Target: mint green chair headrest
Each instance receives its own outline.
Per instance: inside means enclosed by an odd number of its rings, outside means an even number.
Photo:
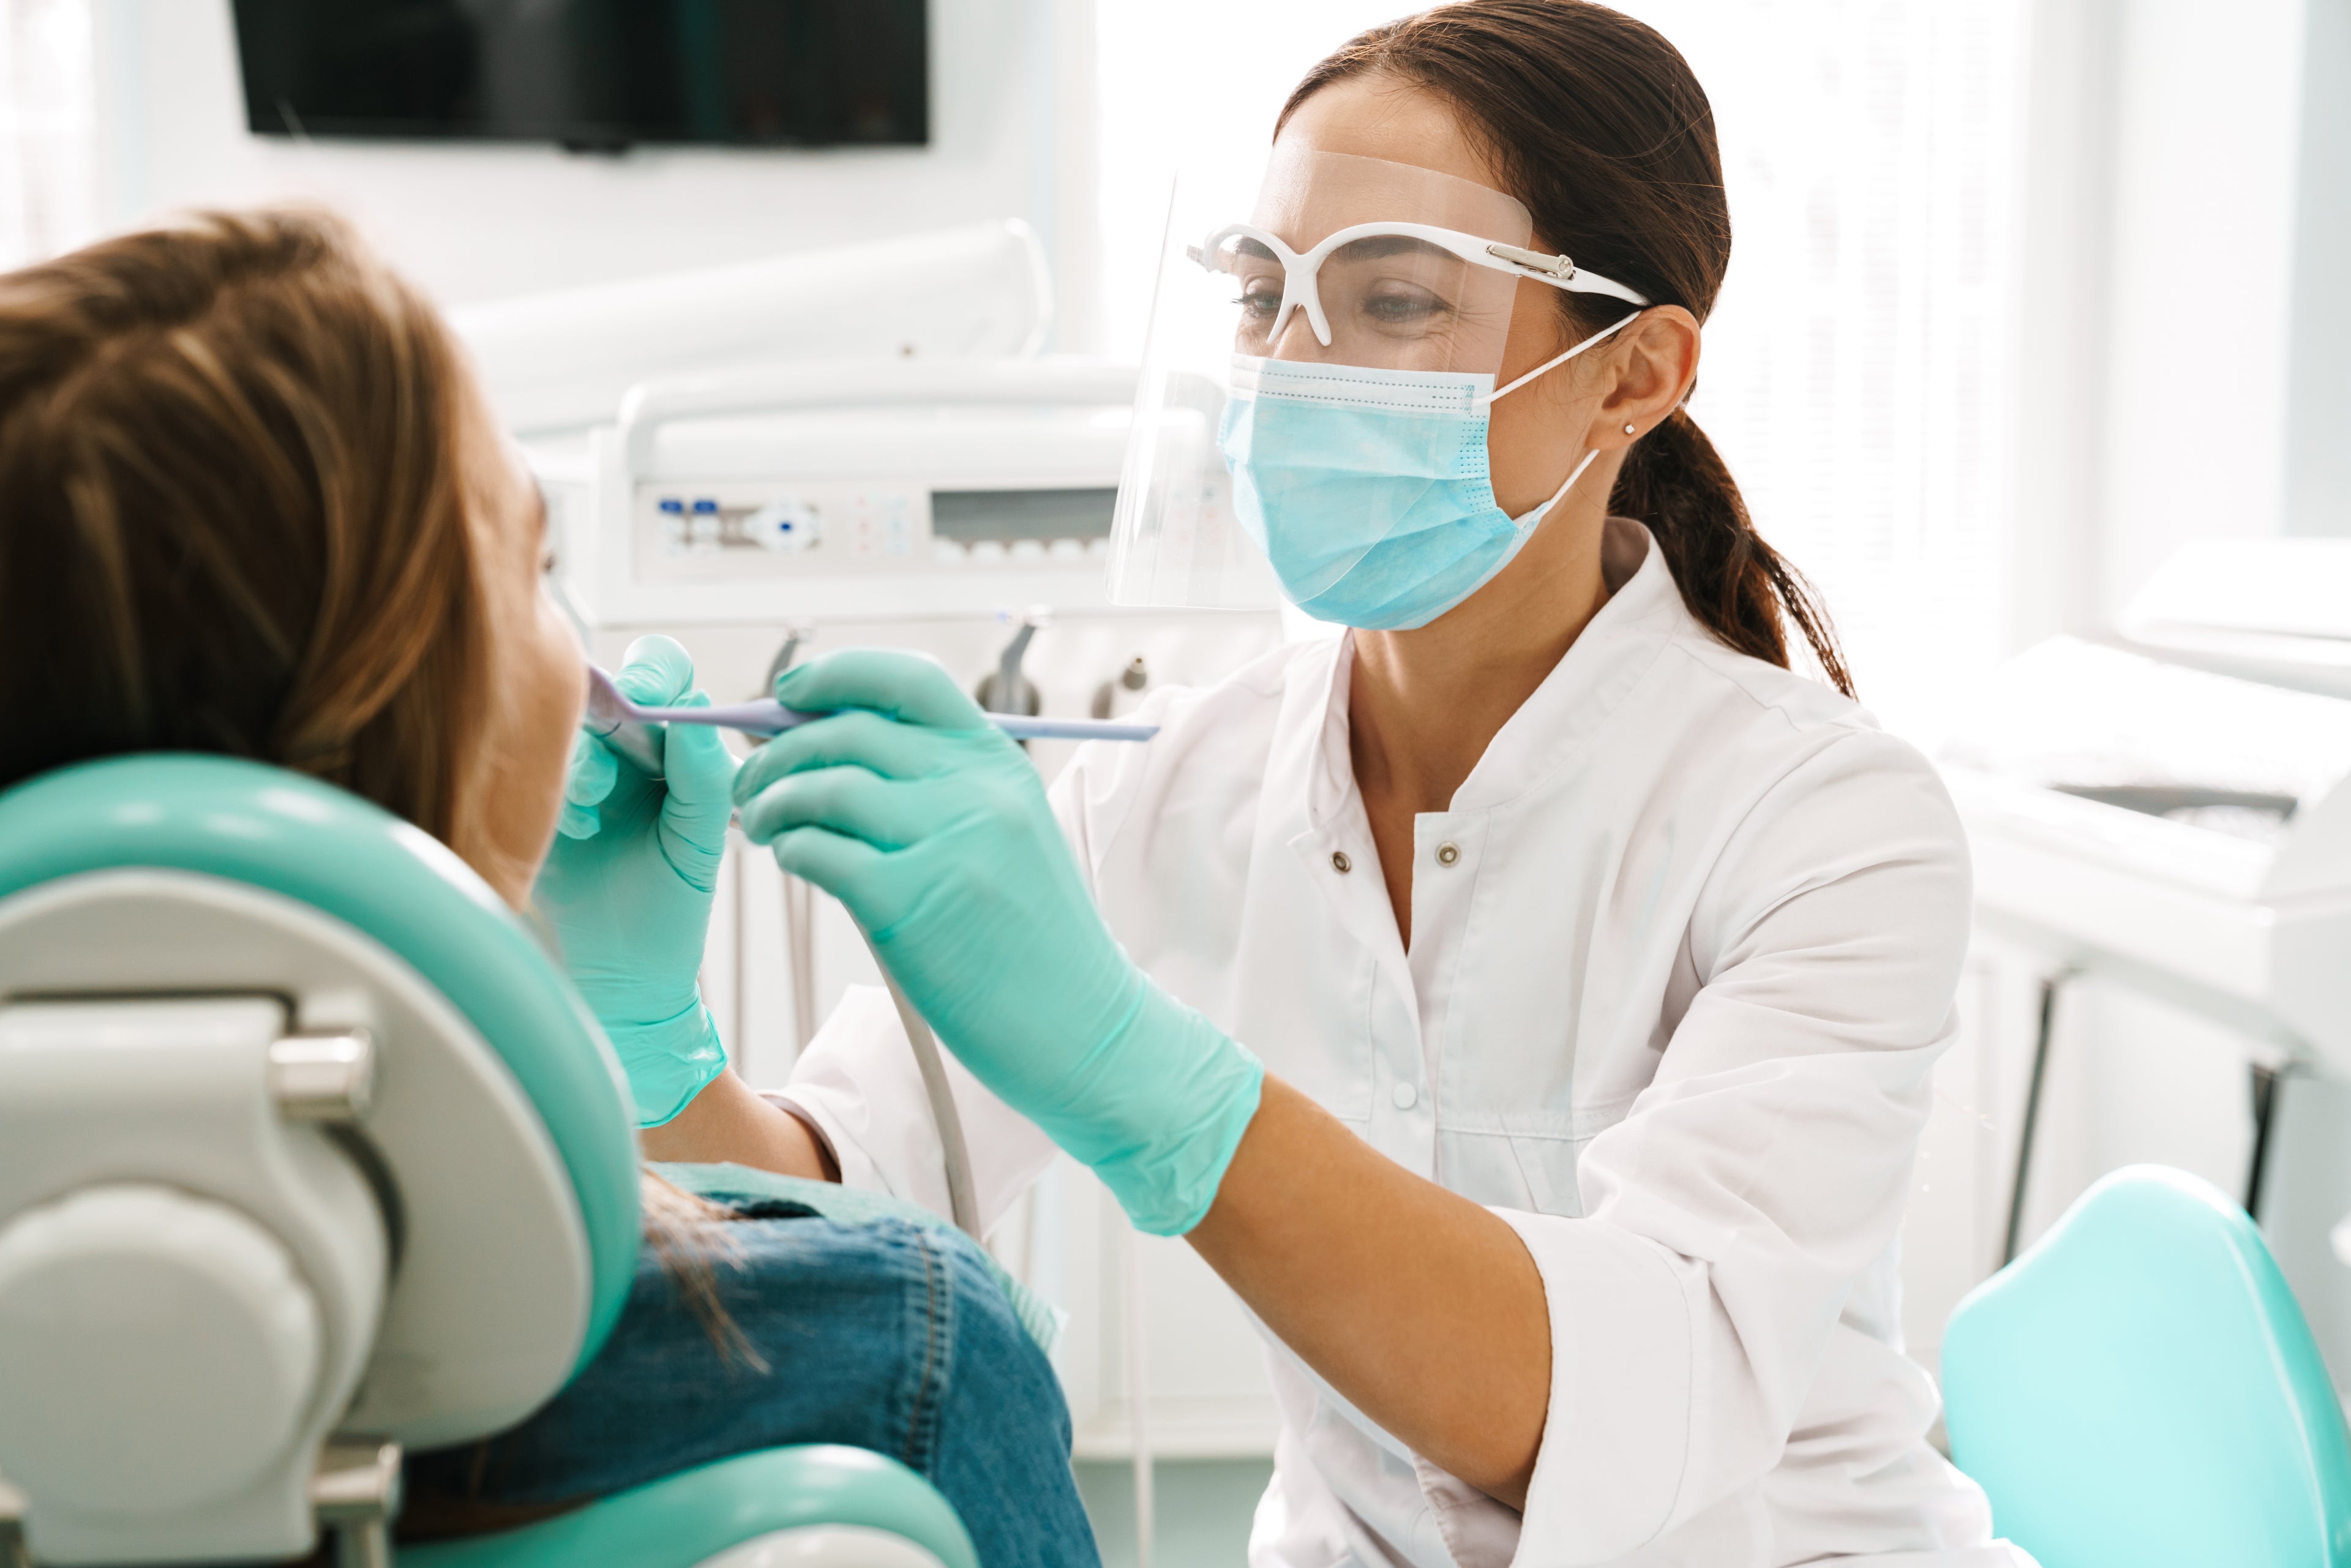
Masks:
[[[289,771],[216,755],[151,754],[109,758],[52,771],[0,793],[0,898],[63,877],[127,867],[158,868],[230,879],[304,903],[353,927],[402,958],[472,1022],[533,1103],[578,1197],[590,1258],[591,1299],[579,1365],[599,1350],[628,1298],[639,1247],[638,1178],[632,1115],[618,1062],[581,1002],[520,921],[457,856],[417,828],[347,792]]]
[[[913,1470],[882,1455],[844,1446],[806,1445],[747,1453],[662,1479],[548,1520],[490,1535],[400,1549],[399,1568],[689,1568],[771,1532],[843,1525],[887,1532],[924,1550],[946,1568],[980,1568],[969,1537],[947,1500]],[[779,1563],[800,1560],[785,1547],[746,1561]]]
[[[2340,1406],[2304,1318],[2258,1232],[2240,1207],[2208,1184],[2178,1170],[2137,1166],[2097,1182],[2032,1250],[1973,1291],[1953,1312],[1940,1352],[1952,1458],[1988,1492],[1997,1531],[2051,1568],[2144,1568],[2228,1563],[2237,1568],[2327,1568],[2351,1563],[2351,1450]]]

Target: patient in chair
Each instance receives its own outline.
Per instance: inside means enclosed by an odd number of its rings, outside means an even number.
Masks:
[[[329,217],[279,213],[212,215],[118,239],[0,278],[0,788],[77,761],[121,753],[181,749],[242,756],[307,773],[370,799],[445,842],[525,917],[562,804],[583,674],[580,643],[541,582],[548,547],[541,502],[434,310]],[[566,1390],[524,1425],[478,1445],[411,1457],[403,1536],[457,1535],[511,1526],[733,1454],[799,1442],[847,1442],[896,1458],[933,1481],[956,1509],[988,1568],[1096,1562],[1070,1468],[1070,1419],[1036,1333],[1041,1316],[971,1241],[920,1212],[734,1167],[680,1169],[681,1184],[644,1176],[645,1243],[627,1310],[605,1347]],[[664,1158],[717,1160],[684,1124],[664,1130]]]

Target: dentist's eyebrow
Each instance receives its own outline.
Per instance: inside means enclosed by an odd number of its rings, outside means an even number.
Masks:
[[[1332,253],[1332,259],[1361,261],[1416,253],[1457,263],[1461,259],[1449,249],[1416,236],[1398,235],[1375,235],[1351,241]]]

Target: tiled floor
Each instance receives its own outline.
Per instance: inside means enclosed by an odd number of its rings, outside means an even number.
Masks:
[[[1154,1568],[1241,1568],[1253,1511],[1271,1472],[1270,1459],[1239,1460],[1161,1460],[1155,1468]],[[1104,1568],[1135,1568],[1136,1551],[1132,1468],[1123,1461],[1085,1461],[1075,1466],[1081,1494],[1095,1529]]]

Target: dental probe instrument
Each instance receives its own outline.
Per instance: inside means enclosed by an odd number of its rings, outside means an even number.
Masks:
[[[588,698],[583,727],[609,743],[638,769],[654,779],[664,777],[661,724],[681,723],[726,727],[767,738],[827,715],[785,707],[772,698],[714,706],[642,706],[624,696],[608,673],[591,664],[587,669]],[[1096,739],[1146,741],[1159,732],[1155,725],[1086,719],[1060,719],[993,713],[986,715],[991,724],[1015,739]]]

